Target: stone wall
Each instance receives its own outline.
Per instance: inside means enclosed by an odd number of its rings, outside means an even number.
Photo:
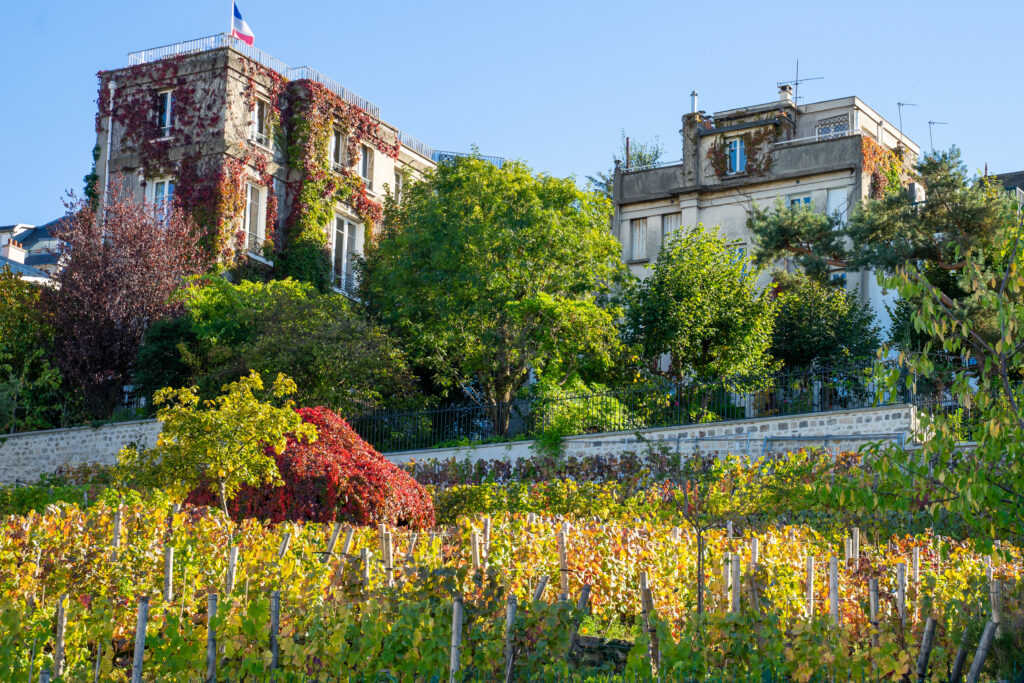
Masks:
[[[615,432],[567,437],[564,442],[563,453],[573,456],[603,455],[642,450],[644,440],[657,444],[662,443],[674,452],[689,454],[696,452],[756,456],[808,447],[823,447],[832,451],[855,450],[868,443],[883,440],[910,443],[917,428],[916,409],[911,404],[878,408],[865,408],[781,417],[768,417],[695,425],[647,429],[636,432]],[[508,459],[512,461],[533,455],[533,441],[518,441],[512,443],[441,449],[429,449],[387,455],[395,463],[435,459],[480,460]]]
[[[115,464],[118,451],[127,444],[136,443],[142,446],[152,446],[160,432],[160,423],[154,419],[102,425],[98,427],[83,427],[48,430],[16,434],[0,438],[0,484],[33,483],[44,473],[52,473],[61,466],[89,464]]]

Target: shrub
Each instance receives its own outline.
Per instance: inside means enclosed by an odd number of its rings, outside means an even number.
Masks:
[[[286,448],[279,454],[270,449],[268,453],[275,457],[283,486],[243,487],[229,506],[233,518],[253,517],[274,522],[306,520],[322,522],[345,521],[361,524],[409,525],[422,528],[434,525],[433,505],[427,491],[407,474],[385,458],[355,432],[348,423],[327,407],[297,409],[303,421],[316,427],[320,436],[314,443],[301,442],[289,437]],[[187,501],[198,504],[214,504],[214,497],[205,490],[196,490]]]

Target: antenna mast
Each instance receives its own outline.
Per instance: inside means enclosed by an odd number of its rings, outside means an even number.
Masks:
[[[934,151],[933,137],[932,130],[934,125],[948,125],[948,122],[936,121],[928,121],[929,131],[929,136],[930,150]]]
[[[788,84],[794,86],[794,101],[798,103],[800,98],[799,93],[799,87],[800,83],[807,81],[824,79],[824,77],[808,77],[800,78],[799,65],[799,58],[796,61],[796,67],[795,78],[790,81],[785,81],[777,82],[777,87]]]

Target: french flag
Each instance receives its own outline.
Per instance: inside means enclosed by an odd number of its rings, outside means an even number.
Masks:
[[[244,20],[238,8],[236,3],[233,2],[233,7],[232,28],[231,35],[251,46],[254,41],[254,34],[248,25]]]

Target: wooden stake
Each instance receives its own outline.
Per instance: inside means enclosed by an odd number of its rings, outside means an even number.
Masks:
[[[981,637],[978,648],[972,662],[967,679],[967,683],[977,683],[996,632],[997,625],[990,621],[986,625]]]
[[[965,629],[962,636],[954,662],[949,679],[949,683],[960,683],[962,678],[968,652],[969,639],[969,630]]]
[[[830,615],[834,624],[839,625],[839,605],[838,582],[838,559],[834,556],[830,558],[829,571],[829,591]]]
[[[291,538],[291,532],[286,532],[280,544],[278,552],[278,559],[283,558],[289,547]]]
[[[149,600],[148,596],[143,596],[139,599],[137,615],[137,623],[133,655],[133,660],[131,678],[131,683],[142,683],[142,674],[149,606]]]
[[[806,585],[807,607],[807,618],[813,619],[815,609],[814,600],[814,579],[815,565],[813,556],[808,556],[806,560]]]
[[[731,608],[730,612],[740,612],[740,607],[741,569],[741,558],[738,554],[731,555],[731,587],[732,593]]]
[[[174,550],[173,546],[166,545],[164,555],[164,578],[163,599],[165,603],[169,605],[173,600],[173,578]]]
[[[869,617],[872,633],[872,645],[877,648],[879,642],[877,630],[878,630],[878,611],[879,589],[877,578],[871,578],[869,582],[869,608],[870,612]]]
[[[505,673],[504,678],[505,683],[511,683],[513,676],[515,651],[514,640],[514,628],[517,606],[515,594],[510,594],[508,598],[506,613],[504,661],[504,669]]]
[[[919,566],[920,560],[920,547],[916,546],[912,548],[911,568],[912,572],[912,580],[915,587],[919,584],[920,578]]]
[[[535,588],[532,597],[532,602],[537,602],[541,600],[546,587],[549,581],[549,577],[546,575],[541,575]]]
[[[414,564],[414,559],[415,549],[418,541],[419,535],[415,532],[411,534],[408,547],[406,554],[406,563],[410,564]]]
[[[93,679],[93,683],[99,683],[99,675],[101,666],[102,656],[103,644],[101,640],[97,640],[97,651],[96,658],[94,666]]]
[[[930,655],[934,642],[934,638],[937,622],[932,616],[928,616],[922,636],[922,641],[917,666],[917,681],[924,681],[927,673]]]
[[[851,545],[851,553],[855,566],[859,565],[860,553],[860,531],[859,527],[854,527],[852,530]]]
[[[215,592],[208,595],[208,627],[206,661],[206,683],[216,683],[216,671],[217,649],[216,631],[213,622],[216,617],[217,611],[217,596]]]
[[[844,565],[848,568],[852,557],[852,539],[848,537],[844,539]]]
[[[57,605],[56,616],[56,626],[53,662],[53,675],[58,678],[62,676],[64,667],[65,633],[67,620],[66,609],[66,605],[68,598],[68,594],[64,593],[59,596]]]
[[[334,525],[326,550],[322,557],[322,562],[326,564],[330,562],[330,560],[334,553],[334,551],[342,529],[341,523],[337,522]]]
[[[364,547],[361,550],[362,580],[364,589],[368,589],[370,584],[370,556],[369,549]]]
[[[483,531],[483,552],[484,558],[488,558],[489,554],[492,526],[491,518],[488,516],[484,518]]]
[[[589,585],[582,586],[571,630],[567,658],[571,657],[576,647],[581,620],[589,605],[589,601],[591,589]]]
[[[480,545],[480,536],[476,531],[470,533],[471,557],[472,567],[474,575],[481,570]]]
[[[902,626],[906,628],[906,565],[903,561],[896,565],[897,575],[897,606]]]
[[[991,620],[996,626],[996,637],[1001,636],[1001,582],[993,577],[993,569],[990,565],[986,570],[988,584],[990,603]]]
[[[350,553],[353,541],[354,535],[354,528],[349,527],[346,534],[342,549],[342,555],[346,555],[346,556]]]
[[[559,600],[562,601],[568,600],[569,588],[569,582],[567,560],[567,538],[566,531],[563,530],[558,533],[557,539],[559,560],[560,580],[560,591]]]
[[[463,596],[456,594],[453,600],[452,630],[451,634],[450,657],[450,674],[449,679],[450,683],[454,683],[460,666],[460,652],[462,640],[463,614]]]
[[[388,586],[394,586],[393,549],[393,537],[391,531],[386,531],[384,539],[384,553],[383,559],[385,567],[385,577]]]
[[[232,546],[229,550],[228,564],[226,576],[226,584],[225,586],[226,592],[230,594],[234,589],[236,580],[237,566],[238,550],[237,546]]]
[[[276,590],[271,592],[270,635],[271,665],[272,670],[278,669],[279,665],[279,640],[280,618],[280,591]]]
[[[759,539],[756,537],[752,537],[750,540],[751,563],[755,565],[759,563]]]
[[[646,571],[640,572],[640,594],[643,624],[649,635],[649,654],[652,666],[656,671],[658,666],[660,657],[660,648],[655,628],[651,625],[650,616],[653,611],[653,595],[648,582],[648,575]]]
[[[730,597],[730,588],[731,584],[730,580],[731,574],[731,558],[730,553],[725,552],[723,557],[722,574],[723,596],[723,601],[722,603],[725,608],[725,611],[729,611]]]

